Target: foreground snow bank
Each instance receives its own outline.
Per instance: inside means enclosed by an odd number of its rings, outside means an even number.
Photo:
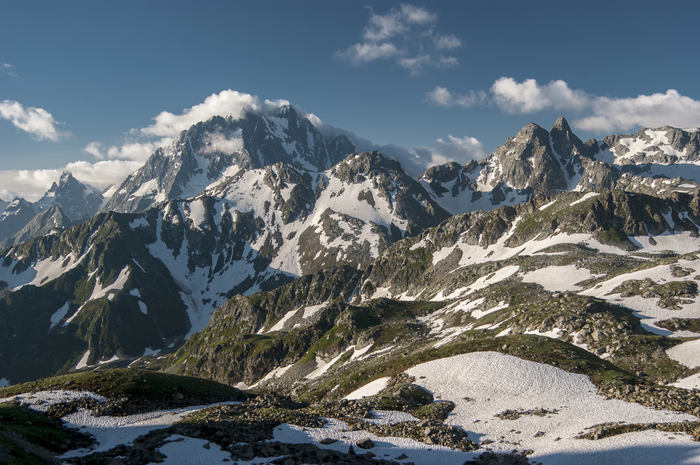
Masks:
[[[482,443],[486,440],[494,441],[487,446],[498,453],[529,449],[534,450],[533,459],[545,463],[557,464],[570,463],[650,463],[700,463],[700,444],[694,442],[685,434],[676,435],[654,431],[625,434],[595,441],[574,439],[588,428],[601,423],[612,422],[635,423],[697,421],[695,416],[663,410],[657,410],[617,400],[608,400],[597,394],[597,389],[587,376],[569,373],[554,367],[494,352],[476,352],[428,362],[409,369],[407,373],[416,378],[416,383],[431,391],[437,399],[453,401],[456,406],[446,423],[462,427],[470,433],[470,438]],[[525,411],[516,420],[505,420],[494,416],[507,410]],[[547,411],[542,417],[533,413],[540,409]]]

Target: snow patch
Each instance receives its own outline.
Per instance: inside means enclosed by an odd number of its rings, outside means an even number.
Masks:
[[[328,301],[325,302],[317,305],[305,307],[304,312],[302,318],[305,319],[311,318],[313,316],[318,312],[323,309],[327,307],[330,302]]]
[[[90,355],[91,349],[88,349],[77,364],[75,368],[77,370],[87,367],[88,367],[87,362],[88,359]]]
[[[671,348],[666,351],[667,355],[672,359],[689,368],[695,368],[700,366],[700,339],[695,340],[682,343]]]
[[[70,301],[67,301],[65,305],[64,305],[54,313],[51,317],[49,330],[56,326],[65,316],[68,310],[70,305]]]
[[[578,268],[574,265],[567,265],[565,266],[551,266],[539,269],[523,274],[522,278],[524,283],[534,283],[539,284],[546,290],[551,292],[578,291],[583,289],[576,284],[594,277],[599,277],[604,275],[592,275],[589,269],[583,268]]]
[[[597,196],[601,194],[600,193],[594,192],[589,192],[579,199],[571,203],[570,206],[573,206],[579,204]]]
[[[344,399],[349,400],[355,400],[376,395],[378,394],[386,388],[391,377],[383,377],[372,381],[360,388],[347,395]]]
[[[607,438],[603,441],[590,441],[575,439],[585,429],[604,422],[619,422],[636,423],[696,421],[694,416],[650,408],[618,400],[609,400],[597,394],[597,388],[585,375],[573,374],[554,367],[494,352],[475,352],[423,363],[406,371],[416,379],[416,383],[429,391],[437,398],[454,402],[456,406],[445,423],[464,428],[481,441],[488,439],[495,441],[489,446],[496,453],[510,452],[517,443],[520,448],[533,450],[530,460],[548,463],[580,463],[583,456],[589,463],[619,463],[607,460],[609,450],[617,457],[626,457],[624,463],[656,463],[647,458],[652,445],[668,445],[668,439],[661,434],[643,435],[626,434]],[[528,410],[541,408],[557,412],[545,416],[525,415],[516,420],[502,420],[494,416],[507,410]],[[637,452],[628,446],[640,438],[651,442]],[[696,456],[700,451],[700,445],[695,445]],[[540,430],[546,434],[534,438]]]
[[[142,217],[141,217],[129,223],[129,227],[133,230],[140,227],[148,227],[149,223],[146,218]]]

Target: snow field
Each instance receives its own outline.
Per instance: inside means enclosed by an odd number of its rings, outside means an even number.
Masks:
[[[121,417],[104,416],[100,417],[93,417],[90,411],[83,409],[62,418],[67,426],[77,428],[82,432],[93,435],[99,443],[92,449],[71,450],[62,456],[64,458],[84,456],[94,452],[109,450],[121,444],[130,444],[139,436],[155,429],[165,428],[180,420],[190,414],[208,406],[194,406],[166,411],[157,411]],[[74,391],[58,390],[56,391],[42,391],[34,393],[27,393],[7,398],[0,399],[0,403],[16,400],[35,411],[46,412],[51,405],[73,401],[86,397],[93,398],[100,402],[105,402],[106,398],[87,391]],[[226,402],[212,405],[233,404],[237,402]]]
[[[700,366],[700,339],[696,339],[696,340],[685,342],[669,349],[666,352],[671,359],[676,361],[689,368],[695,368]]]
[[[458,288],[448,295],[444,297],[444,291],[440,291],[431,301],[439,301],[448,300],[468,295],[472,293],[504,280],[516,274],[520,267],[516,265],[511,265],[502,268],[495,272],[477,279],[476,281],[468,286],[462,288]]]
[[[428,362],[409,369],[407,373],[416,378],[416,383],[433,393],[436,399],[453,401],[457,406],[446,422],[469,431],[472,439],[482,441],[487,438],[495,442],[488,446],[498,452],[509,452],[515,448],[535,450],[532,459],[546,463],[587,463],[585,457],[590,454],[617,459],[630,456],[621,463],[659,463],[650,460],[649,447],[656,448],[673,458],[676,453],[685,458],[686,449],[691,447],[694,463],[700,463],[700,444],[692,442],[686,435],[678,435],[681,441],[668,443],[667,433],[649,432],[621,435],[595,441],[573,439],[588,428],[601,423],[622,421],[630,423],[697,421],[695,416],[650,408],[617,400],[605,400],[586,376],[569,373],[554,367],[494,352],[476,352]],[[528,410],[541,408],[556,412],[544,416],[524,415],[516,420],[502,420],[493,416],[506,410]],[[636,453],[629,447],[640,443],[646,445]],[[618,463],[607,459],[592,463]],[[541,431],[545,433],[539,437],[533,436]]]
[[[129,276],[129,266],[127,265],[120,273],[114,282],[108,285],[103,287],[100,278],[96,278],[95,284],[92,292],[90,296],[75,312],[75,313],[64,322],[64,326],[73,321],[80,313],[86,303],[106,296],[111,300],[112,295],[107,295],[112,291],[118,291],[122,289]],[[57,317],[59,315],[53,314]],[[90,276],[95,273],[94,271]],[[52,321],[53,323],[53,316]]]
[[[355,400],[376,395],[386,388],[389,381],[391,377],[383,377],[372,381],[344,397],[344,399],[349,400]]]
[[[476,456],[480,453],[472,452],[466,453],[449,449],[441,446],[429,445],[406,438],[386,437],[380,437],[364,431],[347,431],[347,423],[333,419],[327,419],[328,423],[322,428],[302,428],[294,425],[282,424],[274,430],[274,439],[281,442],[303,444],[303,443],[314,444],[321,449],[332,450],[347,453],[351,445],[357,453],[358,449],[355,444],[359,439],[370,438],[376,445],[370,450],[379,458],[394,460],[403,454],[407,456],[405,460],[420,465],[444,464],[449,465],[463,465],[465,461]],[[387,413],[386,418],[395,418],[400,421],[413,421],[404,417],[394,417],[388,412],[373,412],[375,416],[379,413]],[[328,438],[338,440],[334,444],[326,445],[318,444],[321,439]],[[388,421],[394,423],[393,419]]]
[[[645,298],[641,296],[622,297],[619,293],[612,294],[613,290],[624,282],[630,280],[643,280],[648,278],[659,284],[686,279],[673,276],[671,267],[666,264],[630,273],[620,275],[598,284],[594,287],[583,291],[578,294],[601,298],[615,304],[624,306],[633,310],[641,320],[641,324],[646,329],[656,334],[678,337],[697,337],[698,335],[689,331],[678,331],[674,332],[656,327],[653,323],[675,317],[680,318],[700,318],[700,302],[696,299],[693,303],[679,305],[683,308],[679,310],[664,309],[658,306],[658,298]],[[689,269],[694,273],[700,273],[700,260],[680,260],[675,264],[682,268]]]
[[[604,275],[592,275],[589,269],[583,268],[578,268],[574,265],[567,265],[565,266],[551,266],[535,270],[522,275],[523,282],[540,284],[546,290],[551,292],[578,291],[584,289],[576,284],[594,277],[599,277]]]
[[[198,439],[177,435],[172,435],[162,447],[158,450],[166,456],[165,460],[159,464],[168,465],[212,464],[221,463],[231,463],[231,454],[222,450],[218,445],[202,439]],[[155,462],[151,462],[151,464],[155,465]]]

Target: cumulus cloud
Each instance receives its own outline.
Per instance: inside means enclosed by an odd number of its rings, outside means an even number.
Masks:
[[[428,67],[442,69],[454,67],[459,64],[456,57],[442,55],[440,51],[453,50],[463,46],[462,41],[454,35],[436,32],[433,27],[438,19],[438,15],[420,7],[404,4],[399,9],[394,8],[385,14],[377,14],[370,8],[370,19],[362,34],[363,41],[338,51],[334,57],[348,62],[354,66],[360,66],[376,60],[393,59],[400,66],[407,69],[413,74],[417,74]]]
[[[493,95],[494,103],[507,113],[531,113],[550,108],[558,110],[573,110],[580,111],[590,105],[591,97],[582,90],[572,90],[565,81],[556,80],[544,85],[538,85],[534,79],[528,79],[521,83],[516,82],[513,78],[502,77],[494,82],[490,90]]]
[[[575,126],[585,130],[597,131],[628,130],[638,127],[657,127],[665,125],[683,128],[700,127],[700,101],[682,95],[674,89],[670,89],[665,93],[655,93],[651,95],[641,95],[635,98],[620,98],[616,99],[605,97],[597,97],[592,105],[592,115],[574,121]]]
[[[626,131],[641,127],[658,127],[664,125],[685,128],[700,126],[700,101],[682,95],[674,89],[670,89],[663,93],[655,93],[651,95],[642,95],[632,98],[618,98],[597,96],[580,89],[571,89],[564,80],[553,80],[546,84],[539,84],[533,79],[527,79],[520,83],[509,77],[502,77],[494,82],[488,93],[471,91],[466,94],[456,94],[443,87],[436,87],[426,94],[428,102],[444,107],[457,106],[467,107],[478,104],[493,104],[508,114],[524,114],[550,110],[573,112],[581,116],[573,120],[573,127],[600,133],[611,133],[617,131]]]
[[[469,107],[487,102],[488,98],[487,94],[482,91],[476,92],[470,91],[466,94],[454,94],[444,87],[436,86],[434,89],[426,94],[428,101],[436,105],[445,107],[456,106]]]
[[[139,130],[143,135],[165,137],[173,137],[180,132],[201,121],[205,121],[215,115],[225,116],[230,115],[238,119],[247,110],[262,112],[272,111],[284,105],[290,105],[286,100],[262,101],[256,96],[235,91],[229,89],[207,97],[203,103],[184,109],[182,113],[178,115],[165,111],[156,116],[154,124]]]
[[[232,153],[241,151],[244,147],[244,143],[242,137],[234,134],[229,137],[220,133],[216,133],[212,134],[207,134],[206,145],[202,151],[204,153],[214,153],[218,152],[225,153]]]
[[[229,89],[209,96],[201,103],[185,109],[179,114],[164,111],[153,118],[154,123],[144,128],[136,128],[131,130],[123,144],[107,146],[99,141],[92,141],[82,149],[99,160],[130,160],[144,162],[158,148],[168,145],[181,131],[189,129],[192,125],[209,119],[214,116],[231,116],[236,119],[242,117],[246,111],[252,111],[265,113],[274,111],[285,105],[290,105],[286,100],[262,100],[256,96],[235,91]],[[210,140],[210,145],[227,149],[237,145],[236,140],[228,140],[225,136]]]
[[[102,189],[114,184],[120,183],[130,174],[142,166],[141,162],[130,160],[107,160],[93,163],[86,161],[78,161],[70,163],[61,168],[53,169],[29,170],[10,170],[0,171],[0,185],[4,186],[0,194],[0,198],[7,200],[17,197],[22,197],[30,201],[37,201],[51,186],[53,182],[57,182],[64,171],[69,171],[80,181]]]
[[[390,58],[401,54],[394,44],[390,43],[377,44],[373,43],[357,43],[345,50],[337,52],[337,56],[348,61],[355,66],[361,65],[377,59],[386,58]]]
[[[10,121],[16,127],[28,133],[34,138],[38,140],[42,140],[47,139],[55,142],[70,136],[70,132],[65,132],[59,131],[56,127],[58,124],[50,113],[43,108],[25,107],[17,101],[9,100],[5,100],[0,103],[0,118]]]
[[[113,145],[107,148],[100,142],[92,142],[82,149],[96,158],[101,160],[106,159],[123,159],[143,162],[148,159],[153,152],[158,148],[168,144],[171,138],[164,138],[157,142],[127,142],[120,146]]]
[[[479,160],[483,158],[487,155],[482,143],[476,138],[467,136],[460,138],[451,135],[447,135],[449,140],[445,141],[441,138],[436,140],[433,144],[433,151],[432,149],[433,160],[440,163],[444,163],[448,161],[455,161],[464,164],[471,160]]]
[[[487,155],[482,143],[474,137],[459,138],[449,134],[447,140],[440,138],[434,141],[432,147],[427,146],[408,148],[396,144],[380,145],[369,144],[361,150],[377,150],[384,155],[400,162],[405,172],[411,176],[418,177],[428,168],[435,165],[442,164],[452,161],[465,164],[472,160],[480,160]]]
[[[8,75],[12,77],[17,77],[18,75],[14,70],[14,65],[6,63],[0,63],[0,73],[2,73]]]
[[[435,48],[439,50],[452,50],[458,48],[462,46],[462,41],[454,35],[443,35],[437,34],[432,36],[432,38],[435,44]]]

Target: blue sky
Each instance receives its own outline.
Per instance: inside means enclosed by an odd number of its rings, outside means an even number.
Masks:
[[[0,199],[17,194],[32,198],[42,194],[67,166],[80,179],[102,187],[120,179],[143,163],[151,150],[197,115],[206,115],[245,103],[284,99],[333,126],[363,137],[365,147],[377,147],[405,162],[414,175],[427,165],[453,159],[461,162],[485,156],[530,121],[549,129],[559,115],[565,116],[582,139],[635,131],[644,126],[700,127],[699,53],[697,31],[698,1],[585,1],[433,1],[429,2],[293,1],[64,1],[0,0]]]

